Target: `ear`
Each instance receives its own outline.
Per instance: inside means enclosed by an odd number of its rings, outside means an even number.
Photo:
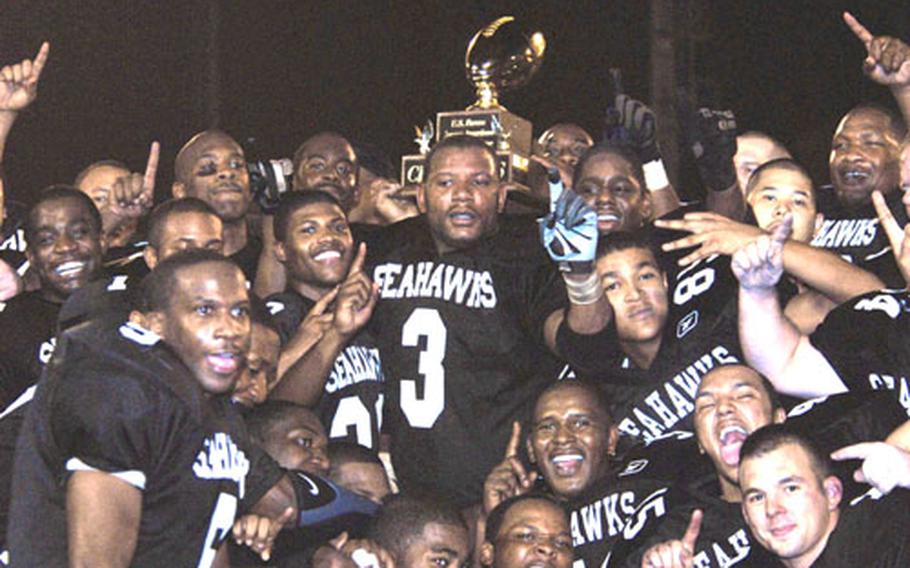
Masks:
[[[785,422],[787,417],[784,408],[777,408],[773,413],[772,418],[772,422],[776,424],[780,424]]]
[[[817,213],[816,216],[813,234],[813,237],[817,235],[820,231],[823,225],[825,219],[823,213]]]
[[[166,318],[162,312],[155,311],[144,314],[135,311],[131,313],[131,321],[133,321],[133,314],[137,314],[145,320],[141,322],[136,321],[143,327],[154,333],[163,339],[166,339],[165,330]]]
[[[171,191],[174,198],[178,199],[182,198],[187,197],[187,190],[185,184],[181,182],[175,181],[172,185]]]
[[[651,220],[654,211],[652,193],[646,188],[642,188],[642,197],[640,207],[639,207],[642,219],[646,221]]]
[[[418,211],[422,214],[424,214],[427,212],[426,199],[426,190],[425,183],[421,183],[416,186],[416,198]]]
[[[829,511],[833,511],[837,509],[843,496],[843,489],[842,484],[839,478],[833,475],[826,478],[823,482],[823,486],[826,498],[828,502],[828,507]]]
[[[158,260],[158,255],[156,250],[152,245],[147,245],[143,251],[143,258],[147,266],[150,270],[154,268],[157,264]]]
[[[503,182],[499,182],[497,190],[497,212],[502,213],[505,207],[508,193],[507,188],[507,184]]]
[[[284,264],[287,259],[286,250],[283,243],[279,241],[276,241],[273,246],[273,252],[276,258],[280,263]]]
[[[619,433],[617,425],[614,424],[610,426],[608,433],[608,438],[607,449],[608,455],[612,456],[616,456],[616,449],[619,439]]]
[[[495,552],[494,547],[492,543],[488,541],[484,541],[480,548],[480,561],[483,566],[492,566],[495,558]]]

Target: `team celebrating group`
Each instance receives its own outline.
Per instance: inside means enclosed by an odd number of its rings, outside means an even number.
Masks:
[[[539,135],[525,183],[500,179],[497,154],[481,138],[446,136],[427,152],[422,183],[402,188],[383,150],[327,131],[308,137],[293,154],[293,186],[278,199],[263,199],[240,145],[226,132],[210,129],[193,136],[176,154],[169,198],[155,205],[160,145],[153,142],[143,174],[112,158],[91,163],[68,183],[45,188],[26,211],[4,206],[1,174],[0,326],[8,330],[0,349],[0,566],[288,566],[397,568],[482,565],[497,568],[909,566],[910,543],[910,344],[901,331],[910,321],[910,46],[894,37],[876,36],[846,13],[868,79],[891,90],[897,108],[861,103],[844,115],[832,133],[829,186],[818,186],[781,142],[761,131],[738,133],[732,111],[698,107],[684,121],[704,192],[683,204],[663,169],[651,108],[621,93],[611,103],[602,141],[575,124],[557,123]],[[35,57],[0,69],[0,161],[14,120],[37,98],[40,76],[52,58],[46,42]]]

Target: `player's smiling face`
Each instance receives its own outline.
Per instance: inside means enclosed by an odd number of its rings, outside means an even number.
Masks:
[[[313,203],[295,210],[289,220],[285,242],[276,244],[276,253],[285,266],[289,277],[293,281],[323,288],[332,287],[344,280],[351,263],[353,251],[353,240],[345,214],[338,206],[328,203]]]
[[[541,473],[556,496],[562,499],[568,499],[581,493],[606,474],[608,466],[608,453],[616,445],[616,430],[611,428],[606,416],[586,390],[567,383],[565,387],[553,389],[542,395],[535,406],[534,419],[529,440],[529,452]]]
[[[50,301],[62,301],[89,281],[101,266],[102,247],[99,227],[87,204],[80,199],[66,197],[43,202],[30,214],[32,221],[26,254],[41,283],[41,294]]]
[[[223,394],[231,391],[244,365],[250,344],[251,324],[249,314],[249,300],[244,276],[238,268],[223,262],[204,262],[179,269],[176,274],[176,282],[169,305],[154,319],[156,326],[152,328],[176,353],[192,372],[207,394]]]
[[[429,177],[425,183],[418,187],[417,198],[419,211],[426,214],[433,238],[440,253],[468,247],[484,236],[492,233],[496,227],[498,215],[505,203],[505,192],[499,180],[493,158],[490,153],[478,148],[446,148],[435,154]]]
[[[665,276],[660,270],[652,252],[648,249],[636,247],[607,253],[596,260],[596,268],[601,278],[603,288],[613,309],[619,339],[622,344],[631,346],[638,344],[659,341],[667,319],[668,309],[668,290]]]
[[[741,446],[747,436],[759,428],[774,422],[782,422],[785,418],[783,410],[772,411],[772,404],[758,374],[750,368],[740,365],[730,365],[715,369],[704,376],[698,390],[695,400],[694,427],[700,448],[709,456],[719,474],[731,483],[736,484]]]
[[[889,118],[884,114],[874,110],[865,109],[848,114],[841,122],[833,138],[829,161],[830,176],[839,200],[850,207],[868,203],[873,191],[889,192],[897,185],[899,177],[898,170],[898,146],[899,142],[889,128]]]
[[[789,213],[793,218],[793,228],[792,239],[807,244],[821,225],[822,219],[817,213],[814,190],[811,181],[799,172],[772,167],[760,172],[747,198],[748,204],[751,208],[759,227],[769,232]]]
[[[837,524],[837,509],[841,495],[840,483],[834,476],[821,480],[811,468],[809,454],[801,447],[791,442],[764,454],[753,456],[743,462],[739,473],[743,495],[742,509],[745,520],[759,542],[790,566],[810,566],[827,545],[827,538]]]
[[[640,228],[651,215],[652,207],[650,195],[635,176],[632,166],[623,157],[610,153],[602,152],[592,156],[586,160],[581,171],[576,173],[577,182],[573,188],[597,213],[598,232],[604,234],[622,231],[630,231]]]
[[[544,499],[526,499],[511,506],[504,516],[501,527],[491,548],[489,543],[484,543],[481,553],[483,564],[497,568],[569,568],[573,562],[572,539],[566,513],[557,505]]]

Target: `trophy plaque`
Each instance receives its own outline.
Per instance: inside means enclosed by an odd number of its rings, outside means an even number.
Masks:
[[[415,140],[420,149],[420,154],[403,156],[401,173],[403,185],[422,182],[424,160],[433,138],[437,142],[450,135],[464,134],[481,138],[494,149],[498,157],[501,179],[525,181],[532,148],[532,126],[529,121],[510,112],[499,103],[499,94],[526,84],[539,68],[543,60],[546,44],[543,34],[538,31],[528,36],[521,32],[513,16],[504,16],[494,21],[477,32],[469,42],[465,56],[465,71],[476,92],[476,101],[465,110],[437,113],[435,127],[429,120],[425,128],[416,128],[417,136]]]

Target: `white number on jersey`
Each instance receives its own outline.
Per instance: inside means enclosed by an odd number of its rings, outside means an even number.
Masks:
[[[675,287],[673,300],[676,305],[681,305],[686,303],[694,297],[706,292],[714,284],[715,278],[715,269],[710,267],[706,267],[679,281]]]
[[[218,549],[226,537],[230,535],[233,525],[237,509],[237,496],[225,493],[220,493],[216,502],[212,515],[208,531],[205,538],[201,556],[196,568],[207,568],[211,567]]]
[[[417,397],[417,379],[401,379],[401,408],[411,426],[417,428],[432,428],[445,407],[445,371],[443,365],[445,354],[447,335],[447,330],[437,310],[428,308],[416,308],[404,323],[402,330],[402,346],[407,347],[418,347],[421,336],[425,338],[426,343],[418,358],[418,372],[424,379],[423,398]]]
[[[340,400],[332,420],[329,436],[331,438],[343,438],[347,436],[349,426],[355,426],[356,440],[358,444],[371,448],[376,448],[372,438],[371,415],[359,396],[351,395]],[[381,422],[383,402],[383,395],[379,394],[375,406],[375,410],[378,422],[377,429],[381,428]]]

